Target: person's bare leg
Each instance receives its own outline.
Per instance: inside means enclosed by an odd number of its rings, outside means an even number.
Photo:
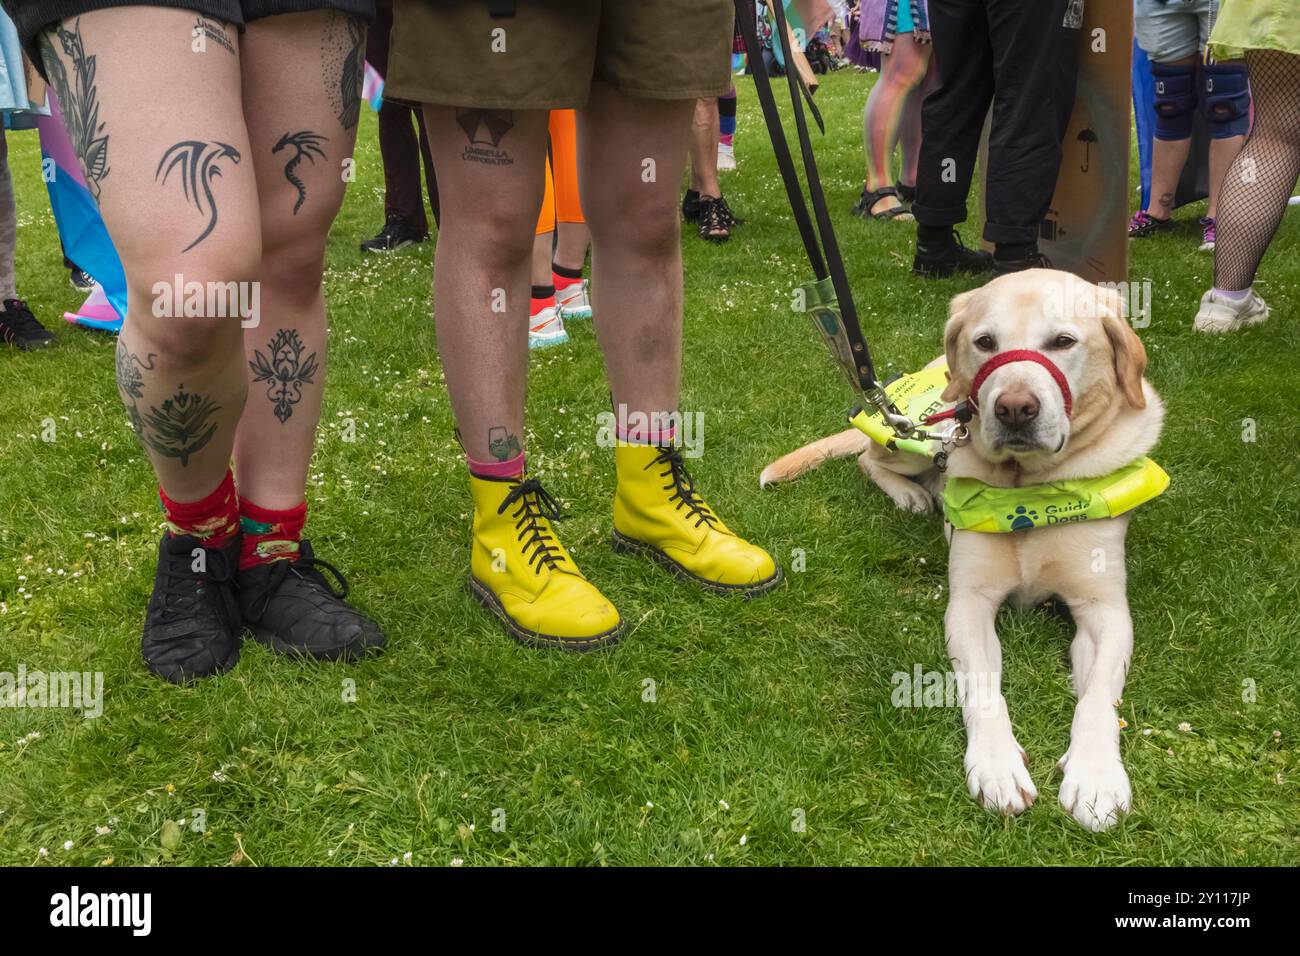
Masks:
[[[117,388],[131,423],[157,475],[166,523],[141,636],[141,656],[151,672],[176,684],[226,672],[240,657],[240,620],[234,612],[231,580],[239,526],[229,459],[247,388],[241,345],[240,290],[247,291],[261,270],[257,194],[240,96],[238,35],[232,27],[204,19],[206,48],[194,48],[195,13],[169,7],[111,7],[67,19],[42,37],[44,64],[79,153],[88,185],[121,258],[128,286],[128,312],[116,348]]]
[[[615,407],[648,414],[677,412],[681,362],[682,286],[681,238],[675,201],[689,142],[700,142],[692,134],[691,109],[700,110],[690,101],[631,100],[602,84],[594,84],[586,109],[578,113],[578,160],[582,204],[592,236],[592,281],[595,329],[605,359]],[[716,159],[716,137],[700,157]]]
[[[1244,135],[1218,139],[1211,139],[1209,150],[1209,191],[1207,207],[1207,216],[1212,219],[1217,217],[1219,195],[1226,172],[1240,150],[1245,140]]]
[[[557,238],[554,255],[554,264],[571,269],[581,269],[585,263],[590,242],[590,232],[585,222],[558,222],[557,227]]]
[[[261,256],[257,222],[258,199],[240,98],[240,60],[234,28],[225,28],[229,49],[209,40],[205,53],[192,50],[194,13],[166,7],[107,8],[67,20],[43,37],[43,57],[61,106],[80,115],[64,117],[65,126],[98,120],[82,157],[88,184],[121,257],[129,288],[129,307],[117,346],[118,391],[165,494],[175,502],[195,502],[210,496],[226,476],[246,389],[239,314],[227,308],[221,315],[208,314],[208,290],[227,283],[248,283],[257,278]],[[187,315],[188,288],[202,291]],[[82,88],[93,57],[92,82]],[[154,90],[147,103],[141,100],[141,89]]]
[[[536,286],[549,286],[552,281],[552,250],[554,246],[555,232],[547,232],[535,234],[531,263],[531,285]]]
[[[916,177],[922,139],[922,108],[925,98],[938,86],[938,72],[931,54],[932,46],[928,44],[914,44],[915,48],[926,64],[921,80],[909,93],[903,109],[902,125],[899,138],[901,153],[899,182],[913,188],[916,183]]]
[[[720,133],[719,118],[716,98],[710,97],[695,101],[689,148],[691,173],[691,188],[704,197],[716,198],[721,195],[717,166],[717,151]]]
[[[1152,174],[1150,195],[1146,210],[1148,215],[1164,220],[1172,217],[1178,184],[1190,153],[1191,139],[1175,140],[1166,140],[1154,138],[1152,152]],[[1196,55],[1166,63],[1161,65],[1182,67],[1193,66],[1198,62]]]
[[[676,198],[691,129],[692,101],[658,101],[629,98],[600,83],[595,83],[585,109],[578,112],[578,158],[582,204],[592,235],[592,281],[596,334],[605,359],[614,407],[617,485],[613,505],[614,531],[611,545],[618,551],[649,555],[712,593],[757,595],[778,585],[782,575],[771,555],[725,528],[701,496],[682,459],[704,452],[697,417],[679,414],[682,349],[683,272]]]
[[[523,415],[528,356],[527,331],[531,259],[543,193],[548,113],[543,111],[485,111],[426,105],[424,113],[440,191],[441,217],[434,263],[434,313],[439,351],[456,420],[466,454],[475,461],[510,461],[524,450]],[[482,150],[472,145],[475,140],[495,140],[498,162],[482,162]]]
[[[344,197],[343,163],[353,152],[360,101],[343,101],[339,79],[347,58],[364,47],[364,23],[330,10],[272,16],[249,23],[242,40],[244,88],[247,120],[259,192],[263,257],[259,325],[246,329],[244,339],[250,395],[238,428],[235,457],[240,495],[267,509],[287,509],[303,502],[326,375],[327,329],[322,279],[327,235]]]
[[[896,36],[891,53],[882,53],[882,68],[880,77],[869,94],[864,112],[864,136],[866,148],[866,169],[865,188],[870,191],[893,185],[892,163],[894,150],[907,124],[907,109],[912,94],[924,80],[929,62],[929,45],[917,44],[909,33]],[[902,205],[894,197],[884,197],[871,207],[870,213],[882,213]],[[914,148],[919,154],[919,103],[914,117],[917,128]],[[915,181],[915,160],[913,160],[913,181]]]

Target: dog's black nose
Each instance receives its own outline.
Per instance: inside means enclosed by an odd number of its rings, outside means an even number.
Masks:
[[[995,415],[1000,422],[1014,427],[1023,425],[1033,420],[1038,416],[1040,409],[1039,401],[1032,392],[1022,389],[1008,389],[1000,394],[995,403]]]

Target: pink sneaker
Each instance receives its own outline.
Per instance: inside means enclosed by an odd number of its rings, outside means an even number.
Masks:
[[[1214,251],[1216,242],[1216,220],[1212,217],[1205,217],[1200,220],[1203,230],[1203,239],[1199,249],[1201,251]]]

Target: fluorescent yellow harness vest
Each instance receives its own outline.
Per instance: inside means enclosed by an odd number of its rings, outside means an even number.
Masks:
[[[975,532],[1004,533],[1116,517],[1160,495],[1169,485],[1169,475],[1149,458],[1142,457],[1105,476],[1007,488],[991,486],[971,477],[949,477],[945,484],[943,503],[946,520],[956,528]],[[946,365],[938,365],[910,375],[903,375],[886,385],[886,391],[900,411],[916,422],[949,406],[939,398],[948,381]],[[857,409],[850,415],[850,422],[883,447],[895,450],[935,457],[937,442],[898,439],[879,413]]]

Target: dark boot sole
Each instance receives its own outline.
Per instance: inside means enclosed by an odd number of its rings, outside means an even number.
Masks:
[[[222,675],[232,670],[238,663],[241,657],[239,645],[237,643],[232,652],[225,661],[221,662],[214,670],[200,674],[187,674],[178,670],[164,672],[158,669],[146,658],[142,658],[149,672],[173,685],[182,686],[193,684],[205,679]]]
[[[283,641],[278,635],[266,629],[245,624],[245,630],[259,642],[275,653],[287,657],[323,661],[334,661],[355,662],[382,652],[386,644],[386,637],[383,643],[377,644],[363,642],[346,644],[318,651],[311,650]]]
[[[500,601],[493,592],[471,575],[468,584],[471,593],[477,601],[491,612],[502,622],[510,636],[523,645],[534,648],[554,649],[582,653],[614,646],[624,636],[627,622],[621,619],[617,626],[607,631],[589,638],[566,638],[528,630],[518,625],[506,612]]]
[[[649,557],[680,578],[695,584],[710,593],[721,595],[740,595],[747,599],[759,596],[777,587],[783,581],[783,574],[778,564],[772,576],[757,583],[738,585],[721,584],[698,576],[652,545],[623,535],[616,530],[612,532],[611,545],[616,553],[641,555]]]

